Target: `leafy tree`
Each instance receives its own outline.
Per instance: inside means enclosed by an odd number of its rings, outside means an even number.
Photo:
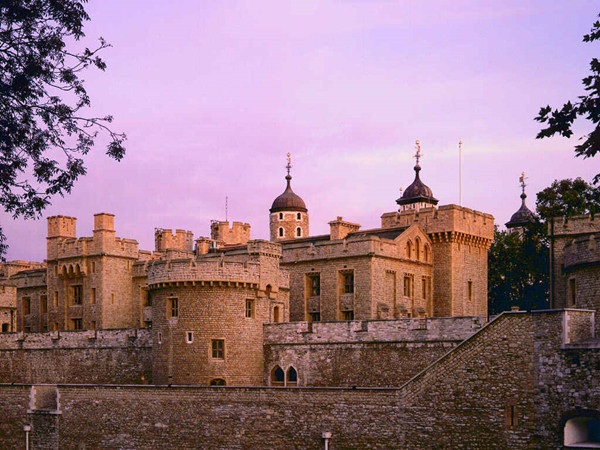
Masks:
[[[536,137],[541,138],[550,137],[556,134],[569,138],[573,133],[572,129],[575,119],[582,117],[592,122],[595,127],[593,131],[587,135],[582,137],[583,142],[575,147],[576,155],[586,158],[595,156],[600,150],[600,63],[597,58],[593,58],[590,63],[591,74],[581,80],[587,95],[578,96],[578,101],[573,103],[569,101],[559,109],[552,109],[549,105],[541,108],[535,120],[545,124],[547,123],[547,127],[541,130]],[[584,35],[583,42],[592,42],[600,39],[600,21],[596,21],[589,34]],[[600,182],[600,173],[594,177],[594,184]]]
[[[522,235],[516,232],[495,230],[493,243],[489,251],[489,270],[488,274],[489,314],[498,314],[503,311],[510,310],[512,306],[517,306],[522,310],[543,309],[548,308],[549,274],[548,244],[543,224],[539,221],[530,224],[524,231]]]
[[[594,214],[600,211],[600,188],[595,187],[579,177],[574,179],[555,180],[551,185],[538,193],[536,205],[537,211],[541,218],[545,221],[553,217],[570,216],[582,214]]]
[[[101,38],[98,47],[77,52],[69,49],[84,36],[83,24],[90,19],[83,6],[86,0],[1,0],[0,5],[0,205],[15,217],[33,218],[38,216],[54,196],[71,192],[74,182],[87,172],[82,157],[90,151],[99,132],[108,134],[109,140],[107,155],[119,161],[126,151],[122,145],[126,135],[113,132],[108,125],[112,120],[112,116],[96,117],[85,115],[83,110],[91,105],[80,74],[90,66],[103,70],[107,67],[97,53],[107,47],[107,43]],[[6,240],[0,228],[0,257],[6,249]]]

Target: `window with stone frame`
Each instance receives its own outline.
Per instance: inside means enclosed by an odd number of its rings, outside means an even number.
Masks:
[[[83,325],[82,318],[75,318],[71,319],[71,326],[72,330],[81,330],[83,329]]]
[[[30,315],[31,313],[31,301],[30,297],[23,297],[22,300],[22,312],[23,316]]]
[[[296,230],[296,237],[302,237],[302,231],[301,227],[297,227]]]
[[[343,285],[343,290],[344,294],[353,294],[354,292],[354,273],[355,272],[352,271],[348,272],[342,273]]]
[[[47,295],[41,295],[40,298],[40,313],[43,314],[47,314],[48,312],[48,304]]]
[[[405,297],[412,297],[413,295],[413,276],[407,273],[404,277],[404,289],[403,293]]]
[[[320,296],[320,274],[312,274],[309,276],[310,280],[310,296],[312,297],[316,296]]]
[[[286,376],[286,386],[296,386],[298,383],[298,375],[296,369],[293,367],[289,367]]]
[[[224,340],[222,339],[213,339],[211,343],[211,352],[212,358],[217,359],[224,359],[225,351],[225,347]]]
[[[473,283],[470,279],[467,283],[467,294],[468,300],[469,302],[473,300]]]
[[[82,290],[82,285],[71,285],[70,288],[70,293],[71,305],[81,305],[83,302],[83,297],[82,293],[83,289]]]
[[[245,317],[248,318],[254,318],[255,316],[255,301],[252,299],[247,299],[245,302]]]
[[[321,321],[321,317],[320,312],[310,312],[309,314],[309,318],[310,322],[319,322]]]
[[[167,299],[167,313],[168,317],[175,318],[179,317],[178,299],[179,298],[171,297]]]
[[[191,331],[187,331],[186,334],[186,343],[190,344],[193,343],[194,339],[194,333]]]
[[[284,229],[283,227],[279,227],[278,232],[278,236],[280,237],[284,237]]]
[[[271,385],[274,386],[284,386],[285,384],[285,373],[281,367],[277,366],[276,366],[272,369],[271,374]]]
[[[342,311],[343,319],[343,320],[347,321],[354,320],[354,311],[352,310],[348,311]]]

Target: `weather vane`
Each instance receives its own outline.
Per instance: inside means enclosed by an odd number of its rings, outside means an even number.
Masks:
[[[421,155],[421,151],[420,144],[419,140],[416,140],[416,144],[415,146],[416,150],[416,154],[414,156],[416,159],[416,163],[418,166]]]
[[[525,172],[523,171],[519,179],[522,189],[523,193],[525,193],[525,186],[526,188],[525,180],[529,177],[525,177]]]
[[[287,174],[290,175],[290,170],[292,166],[291,165],[291,154],[289,151],[287,154],[287,163],[286,167],[287,171]]]

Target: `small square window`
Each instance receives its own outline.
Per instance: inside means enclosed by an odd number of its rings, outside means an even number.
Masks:
[[[191,331],[187,331],[186,334],[186,343],[191,344],[189,343],[193,343],[194,333]]]
[[[222,339],[214,339],[216,340],[212,340],[212,358],[219,359],[224,359],[224,340]]]
[[[255,316],[255,304],[254,300],[250,299],[247,299],[245,305],[245,317],[248,318],[254,318]]]
[[[71,320],[73,330],[81,330],[83,329],[82,322],[82,318],[75,318]]]

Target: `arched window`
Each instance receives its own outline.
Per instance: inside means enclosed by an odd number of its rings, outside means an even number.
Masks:
[[[297,227],[296,230],[296,235],[297,237],[301,237],[302,235],[302,231],[301,227]]]
[[[271,374],[271,385],[274,386],[284,386],[285,384],[285,375],[283,370],[278,366],[276,366],[272,369]]]
[[[78,276],[82,275],[81,274],[81,270],[79,264],[76,264],[75,269],[75,274]]]
[[[419,238],[416,238],[415,243],[415,247],[416,259],[419,260],[421,259],[421,242]]]
[[[429,262],[430,260],[430,249],[429,245],[425,244],[424,249],[424,261]]]
[[[406,254],[407,258],[411,258],[412,256],[412,242],[409,240],[406,244]]]
[[[210,385],[213,386],[224,386],[226,385],[226,381],[224,379],[220,378],[215,378],[210,381]]]
[[[279,306],[275,306],[273,310],[273,322],[280,322],[280,310]]]
[[[289,386],[296,386],[297,384],[297,372],[294,367],[290,367],[287,372],[287,376],[286,385]]]
[[[297,220],[301,220],[302,218],[302,217],[301,213],[297,213]]]
[[[279,220],[283,220],[284,216],[283,213],[279,213]]]
[[[600,419],[593,417],[575,417],[570,419],[565,423],[564,430],[564,445],[567,446],[594,448],[600,448]]]
[[[284,235],[284,231],[283,227],[279,227],[278,231],[278,235],[279,237],[283,237]]]
[[[70,265],[69,268],[69,275],[73,275],[74,273],[74,269],[72,265]]]

